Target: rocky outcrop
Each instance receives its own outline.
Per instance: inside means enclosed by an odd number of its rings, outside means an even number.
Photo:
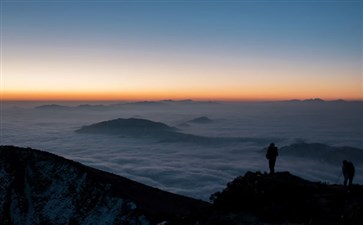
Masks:
[[[363,220],[363,187],[359,185],[354,185],[348,188],[340,185],[332,185],[304,180],[287,172],[281,172],[273,175],[249,172],[227,184],[225,189],[210,196],[212,204],[167,192],[109,173],[98,170],[47,152],[32,149],[9,146],[0,146],[0,222],[5,225],[12,224],[18,225],[43,224],[125,224],[130,225],[135,224],[142,225],[146,224],[209,225],[258,225],[283,224],[287,225],[298,224],[323,225],[360,225]]]
[[[197,214],[209,207],[208,203],[170,193],[138,183],[123,177],[88,167],[76,162],[45,152],[28,148],[21,148],[9,146],[0,146],[0,218],[1,224],[17,224],[22,225],[33,224],[154,224],[164,221],[183,221],[183,218],[191,218],[193,214]]]
[[[250,224],[270,223],[289,224],[339,225],[358,225],[362,223],[363,219],[363,187],[359,185],[354,185],[349,188],[338,185],[330,185],[316,182],[312,182],[302,179],[287,172],[277,173],[273,175],[248,172],[243,176],[238,177],[227,185],[227,187],[221,192],[216,193],[211,196],[217,211],[231,215],[227,218],[239,218],[229,220],[228,224],[240,224],[241,220],[249,217]]]

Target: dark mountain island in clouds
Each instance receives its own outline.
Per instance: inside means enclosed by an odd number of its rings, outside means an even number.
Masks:
[[[195,118],[191,120],[187,121],[187,123],[191,123],[202,124],[212,123],[214,121],[212,120],[206,116],[200,116],[202,117]]]
[[[144,138],[151,138],[160,142],[177,142],[198,144],[205,145],[226,145],[241,142],[253,142],[257,143],[262,142],[270,142],[271,140],[263,138],[228,137],[212,137],[195,135],[181,132],[178,128],[172,127],[160,122],[151,121],[146,119],[132,118],[124,119],[120,118],[118,119],[110,120],[84,126],[76,130],[75,133],[92,134],[97,134],[116,135],[121,137]],[[204,121],[206,119],[202,118],[200,119]]]
[[[90,134],[98,134],[115,135],[123,137],[142,138],[150,138],[157,141],[162,142],[183,142],[201,144],[211,144],[211,140],[215,144],[219,143],[220,140],[207,137],[199,136],[180,132],[178,129],[159,122],[155,122],[150,120],[134,118],[124,119],[121,118],[113,120],[105,121],[81,127],[81,128],[76,130],[77,133]]]
[[[212,120],[206,116],[202,116],[195,118],[179,124],[178,126],[181,127],[185,127],[183,128],[189,127],[194,124],[197,125],[201,124],[201,125],[205,124],[209,124],[213,122],[213,120]]]
[[[305,180],[286,172],[282,172],[271,175],[248,172],[229,183],[224,190],[211,195],[212,204],[156,189],[110,173],[104,172],[52,154],[34,149],[9,146],[0,146],[0,178],[1,182],[0,199],[0,216],[2,224],[110,224],[164,224],[203,225],[272,224],[359,225],[363,219],[363,186],[357,185],[347,188],[337,185],[329,185]]]
[[[301,158],[306,158],[313,159],[330,163],[337,165],[339,165],[343,159],[355,162],[363,161],[363,149],[345,146],[338,147],[330,146],[325,144],[319,143],[296,143],[291,145],[280,147],[280,153],[287,156],[293,156]]]
[[[165,135],[171,133],[177,132],[177,129],[169,126],[165,124],[144,119],[133,118],[125,119],[120,118],[113,120],[105,121],[82,127],[75,131],[81,133],[97,133],[112,134],[132,136],[138,137],[139,136],[156,136]]]

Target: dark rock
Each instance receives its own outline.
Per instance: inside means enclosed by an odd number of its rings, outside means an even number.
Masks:
[[[359,225],[363,219],[363,187],[358,185],[353,186],[348,189],[338,185],[329,185],[305,180],[286,172],[277,173],[273,175],[258,173],[247,172],[244,176],[238,177],[227,185],[223,191],[215,193],[211,197],[217,210],[225,213],[231,213],[237,215],[243,212],[248,212],[256,216],[261,221],[268,223],[293,223],[304,224],[327,225],[341,224],[350,225]]]
[[[156,189],[122,177],[85,166],[79,163],[45,152],[28,148],[21,148],[10,146],[0,146],[0,212],[1,224],[127,224],[155,224],[162,221],[194,221],[195,216],[200,214],[209,207],[208,203]]]

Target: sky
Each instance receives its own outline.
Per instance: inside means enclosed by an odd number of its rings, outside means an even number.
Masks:
[[[31,1],[1,0],[1,100],[145,100],[168,99],[229,100],[275,100],[317,98],[332,99],[363,100],[363,1],[159,1],[61,1]]]

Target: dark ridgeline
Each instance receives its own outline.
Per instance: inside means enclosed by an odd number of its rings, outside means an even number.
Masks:
[[[116,175],[98,170],[64,158],[45,152],[28,148],[21,148],[10,146],[0,146],[0,217],[2,225],[17,224],[116,224],[140,225],[147,224],[206,225],[252,225],[289,224],[334,225],[361,225],[363,220],[363,187],[359,185],[353,185],[348,188],[341,185],[329,185],[317,182],[312,182],[302,179],[287,172],[278,172],[274,174],[265,174],[248,172],[229,183],[223,191],[215,193],[211,197],[213,204],[174,194],[150,187]]]
[[[221,192],[217,192],[210,197],[219,212],[229,213],[229,217],[221,218],[228,224],[238,224],[236,220],[231,218],[237,218],[243,225],[243,221],[247,224],[259,224],[259,222],[278,224],[303,224],[326,225],[361,225],[363,220],[363,187],[360,185],[354,185],[348,189],[340,185],[330,185],[318,182],[311,182],[293,175],[288,172],[278,172],[272,175],[267,174],[247,172],[244,176],[238,177],[228,184],[226,188]],[[245,211],[245,216],[240,214]],[[257,219],[250,215],[256,215]],[[255,221],[251,223],[247,223],[249,221]]]
[[[136,182],[120,176],[89,167],[73,161],[45,152],[28,148],[21,148],[10,146],[0,146],[0,180],[1,184],[0,195],[0,225],[6,225],[15,224],[19,225],[26,224],[121,224],[155,224],[167,220],[171,221],[175,220],[187,222],[184,218],[193,218],[195,214],[200,214],[208,208],[210,204],[202,201],[174,194]]]

